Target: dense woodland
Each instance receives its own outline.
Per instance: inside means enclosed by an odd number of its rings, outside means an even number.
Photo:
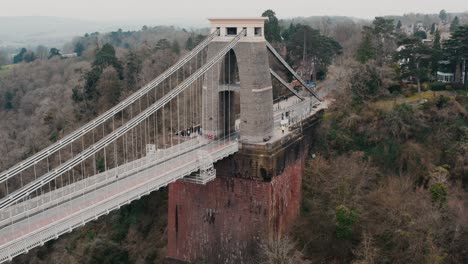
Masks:
[[[463,26],[468,20],[460,14],[408,15],[401,17],[377,18],[373,21],[331,17],[279,20],[273,11],[269,10],[262,15],[269,17],[266,26],[266,37],[276,46],[286,51],[286,59],[296,68],[303,67],[314,72],[310,79],[319,80],[318,88],[325,90],[334,101],[314,132],[315,143],[311,147],[303,182],[302,214],[289,236],[277,241],[265,241],[260,247],[259,258],[268,263],[468,263],[468,100],[466,88],[458,82],[443,84],[434,81],[434,74],[439,67],[460,68],[461,59],[468,59],[468,26]],[[91,33],[73,40],[61,49],[54,48],[20,49],[14,59],[17,64],[0,67],[0,171],[40,150],[109,108],[155,77],[203,39],[203,34],[170,27],[144,27],[139,31],[129,32]],[[160,190],[77,230],[15,259],[15,263],[160,263],[164,257],[167,210],[167,191]],[[421,21],[429,25],[445,19],[452,23],[455,17],[459,18],[450,41],[436,41],[430,46],[421,45],[421,36],[406,36],[398,32],[398,23],[414,23]],[[11,62],[0,51],[0,66]],[[61,58],[60,54],[76,52],[78,57]],[[397,46],[407,47],[397,52]],[[443,60],[449,64],[438,65]]]

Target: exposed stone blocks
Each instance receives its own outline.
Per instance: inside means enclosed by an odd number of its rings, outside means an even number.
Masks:
[[[301,178],[304,160],[301,158],[287,167],[281,175],[268,182],[219,176],[213,181],[204,186],[182,181],[175,182],[169,186],[168,250],[168,257],[186,261],[202,260],[207,263],[256,263],[255,258],[258,254],[258,245],[262,242],[287,232],[299,213],[301,197]]]
[[[169,186],[168,244],[167,251],[167,256],[171,259],[186,261],[193,261],[200,260],[204,263],[258,263],[257,257],[259,243],[286,234],[290,229],[300,212],[302,175],[312,135],[310,131],[319,118],[319,114],[302,123],[286,137],[271,144],[242,144],[241,150],[233,156],[218,162],[215,166],[217,173],[217,178],[205,186],[182,181],[177,181]]]

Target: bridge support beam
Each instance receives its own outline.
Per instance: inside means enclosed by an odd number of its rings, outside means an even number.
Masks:
[[[199,185],[184,181],[175,182],[169,186],[168,242],[167,253],[168,258],[187,262],[198,261],[202,263],[258,263],[255,258],[259,256],[259,245],[270,239],[276,239],[287,233],[300,212],[301,196],[301,182],[311,134],[310,128],[317,119],[317,117],[305,124],[302,124],[288,135],[277,141],[270,144],[242,144],[242,149],[233,156],[220,161],[215,165],[217,178],[206,185]]]

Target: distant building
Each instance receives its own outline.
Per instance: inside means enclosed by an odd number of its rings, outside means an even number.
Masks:
[[[449,73],[439,72],[438,70],[437,75],[437,81],[439,82],[446,83],[450,83],[454,81],[454,75],[453,73]]]
[[[423,38],[422,43],[428,46],[433,46],[433,40],[431,39],[424,39]]]
[[[411,23],[411,25],[402,25],[401,30],[401,32],[407,35],[408,36],[412,36],[414,33],[414,27]]]
[[[61,58],[71,58],[78,57],[78,54],[76,53],[70,53],[68,54],[61,54]]]

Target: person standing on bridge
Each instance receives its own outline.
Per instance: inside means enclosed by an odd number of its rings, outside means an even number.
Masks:
[[[281,126],[282,134],[284,134],[285,130],[285,126],[283,125]]]

